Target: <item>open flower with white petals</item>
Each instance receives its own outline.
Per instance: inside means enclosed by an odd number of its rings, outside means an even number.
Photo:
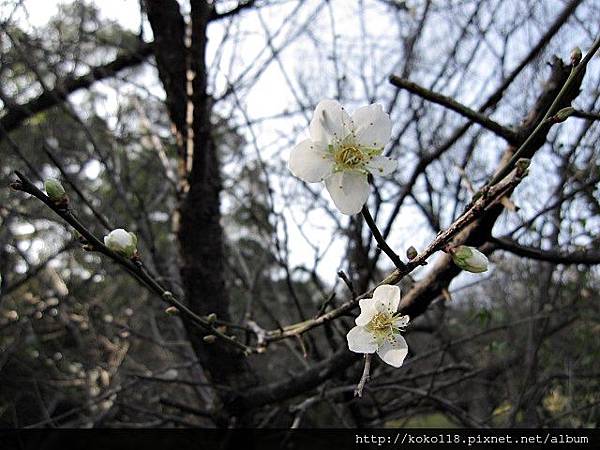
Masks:
[[[310,139],[303,140],[292,150],[289,161],[289,168],[294,175],[306,182],[312,183],[324,181],[327,188],[336,206],[342,213],[350,215],[359,213],[366,201],[369,193],[368,174],[383,176],[390,174],[397,166],[397,161],[382,155],[383,149],[390,139],[392,125],[389,115],[385,113],[380,105],[374,104],[359,108],[350,116],[338,102],[333,100],[323,100],[317,105],[309,127]]]
[[[356,325],[347,335],[348,346],[351,351],[364,354],[377,353],[382,360],[393,367],[401,367],[408,352],[408,347],[406,341],[400,334],[409,322],[409,317],[397,312],[400,300],[400,288],[392,285],[381,285],[374,290],[373,298],[363,299],[359,301],[361,312],[355,321]]]

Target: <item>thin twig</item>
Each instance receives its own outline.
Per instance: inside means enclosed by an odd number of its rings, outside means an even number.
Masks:
[[[418,267],[424,264],[429,257],[444,247],[462,230],[482,215],[489,206],[497,202],[509,191],[518,185],[526,174],[526,168],[517,166],[510,176],[505,178],[499,183],[493,186],[486,191],[480,193],[466,211],[445,230],[438,234],[432,242],[412,260],[405,264],[402,269],[397,269],[388,274],[377,286],[385,284],[396,284]],[[267,335],[267,343],[299,335],[311,329],[331,321],[347,313],[356,307],[361,299],[371,297],[375,289],[371,289],[317,318],[301,322],[284,327],[283,331],[278,329],[269,331]]]
[[[39,199],[83,236],[92,249],[108,257],[124,268],[135,278],[150,290],[159,295],[164,301],[177,308],[183,318],[190,321],[207,332],[236,347],[248,354],[254,353],[257,349],[244,345],[233,337],[219,331],[207,319],[197,315],[170,292],[163,288],[148,272],[144,270],[141,262],[136,264],[132,260],[125,258],[111,250],[95,236],[74,216],[70,210],[51,201],[49,197],[36,187],[28,178],[18,171],[14,172],[20,180],[12,184],[13,189],[25,192]]]
[[[390,259],[394,264],[397,269],[402,270],[406,268],[406,266],[402,261],[398,255],[391,249],[383,237],[377,226],[366,205],[362,207],[361,213],[373,235],[379,247]]]
[[[590,60],[600,47],[600,37],[598,37],[590,49],[580,63],[574,66],[567,80],[561,89],[544,116],[533,131],[514,153],[510,160],[506,164],[492,179],[486,186],[491,186],[497,183],[511,171],[516,163],[522,156],[525,150],[529,147],[530,143],[536,139],[544,127],[550,122],[552,122],[552,116],[557,113],[560,103],[565,95],[573,85],[578,78],[583,75],[587,65]]]
[[[339,272],[338,270],[338,275],[343,281],[352,295],[352,298],[356,298],[357,294],[355,290],[354,286],[351,280],[346,273],[342,270],[340,270]]]
[[[362,375],[360,380],[354,392],[354,396],[362,397],[362,393],[364,388],[366,384],[370,378],[370,368],[371,364],[372,354],[365,354],[364,361],[364,367]]]

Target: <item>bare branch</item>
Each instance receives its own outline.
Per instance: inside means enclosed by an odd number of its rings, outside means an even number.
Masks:
[[[516,255],[532,259],[559,264],[574,264],[593,265],[600,264],[600,252],[593,249],[581,250],[570,252],[566,252],[558,250],[544,250],[534,247],[521,245],[512,239],[508,238],[492,238],[490,241],[495,247],[501,250],[507,251]]]
[[[4,138],[6,134],[17,128],[26,120],[38,113],[48,109],[58,104],[74,91],[90,87],[94,83],[114,76],[120,71],[140,64],[153,53],[153,43],[140,43],[137,49],[129,53],[119,56],[111,62],[91,69],[88,74],[78,77],[70,77],[59,81],[52,90],[47,90],[34,99],[22,105],[15,105],[8,108],[0,120],[0,141]]]
[[[392,74],[389,79],[390,83],[399,88],[404,89],[434,103],[441,105],[463,116],[489,130],[506,140],[509,144],[514,144],[519,141],[519,137],[516,132],[494,121],[484,114],[472,109],[453,99],[423,87],[415,83]]]

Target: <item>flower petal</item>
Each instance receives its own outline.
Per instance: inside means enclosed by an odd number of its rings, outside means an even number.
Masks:
[[[394,367],[401,367],[405,358],[408,353],[408,346],[404,338],[400,335],[396,334],[382,344],[377,351],[377,353],[384,362]]]
[[[410,317],[407,315],[403,315],[394,321],[394,326],[400,328],[407,326],[410,320]]]
[[[317,182],[322,181],[331,174],[334,163],[330,156],[326,151],[322,144],[307,139],[301,142],[292,150],[288,164],[290,171],[297,177],[307,182]]]
[[[354,352],[359,353],[374,353],[377,349],[377,343],[375,337],[364,328],[360,326],[356,326],[349,331],[347,335],[347,340],[349,349]]]
[[[359,316],[355,320],[356,325],[361,326],[366,326],[372,319],[374,315],[378,312],[375,306],[375,302],[371,297],[366,299],[361,299],[359,302],[361,312]]]
[[[355,141],[361,146],[372,148],[383,148],[387,144],[391,137],[392,123],[388,114],[384,112],[382,106],[378,104],[373,104],[357,109],[352,116],[352,120],[354,124]]]
[[[366,165],[367,169],[375,176],[386,176],[393,172],[398,166],[398,161],[394,159],[384,156],[374,156]]]
[[[351,120],[349,115],[337,101],[333,100],[323,100],[316,106],[314,114],[309,127],[311,137],[313,141],[318,141],[330,144],[337,142],[341,142],[351,131]]]
[[[366,174],[356,171],[335,172],[331,177],[326,179],[326,186],[337,208],[344,214],[351,215],[359,213],[363,206],[366,202],[369,194],[369,186]]]
[[[384,284],[376,288],[373,294],[373,299],[383,305],[390,313],[394,313],[397,311],[400,300],[401,292],[399,287],[394,285]]]

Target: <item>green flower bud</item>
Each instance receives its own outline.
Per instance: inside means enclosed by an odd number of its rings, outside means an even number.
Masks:
[[[217,315],[214,313],[210,313],[206,318],[208,322],[212,324],[213,323],[217,320]]]
[[[554,121],[558,123],[563,122],[568,118],[575,112],[575,108],[571,107],[565,107],[557,112],[554,116]]]
[[[112,231],[108,235],[104,237],[104,244],[111,250],[125,257],[131,258],[137,254],[137,238],[135,234],[122,229],[117,229]]]
[[[488,260],[486,256],[474,247],[472,247],[461,245],[451,250],[450,253],[455,264],[463,270],[474,273],[479,273],[487,271],[488,267]]]
[[[55,179],[49,178],[44,181],[44,186],[46,193],[50,199],[54,202],[63,202],[66,198],[66,192],[62,185],[59,181]]]

